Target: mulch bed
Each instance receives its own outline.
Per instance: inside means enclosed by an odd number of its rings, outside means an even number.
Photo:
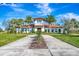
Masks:
[[[36,40],[38,39],[35,37],[31,44],[29,48],[32,49],[47,49],[47,46],[43,38],[40,38],[40,40]]]

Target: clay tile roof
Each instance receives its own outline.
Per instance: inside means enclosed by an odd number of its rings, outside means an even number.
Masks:
[[[37,26],[49,26],[46,24],[40,24],[38,25],[34,25]]]
[[[49,28],[63,28],[63,26],[53,25],[49,25]]]
[[[44,20],[44,18],[34,18],[34,20]]]
[[[33,25],[36,26],[44,26],[41,24],[39,25]]]
[[[32,28],[32,26],[30,25],[23,25],[22,28]]]
[[[32,26],[30,25],[25,25],[21,26],[16,26],[16,28],[32,28]]]
[[[33,28],[35,26],[43,26],[47,28],[63,28],[63,26],[53,25],[41,24],[39,25],[26,25],[20,26],[16,26],[16,28]]]
[[[16,26],[16,28],[20,28],[22,26]]]

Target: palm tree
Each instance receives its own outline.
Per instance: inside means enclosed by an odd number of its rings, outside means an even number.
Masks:
[[[15,33],[16,31],[16,20],[18,19],[13,19],[15,18],[12,19],[8,22],[9,26],[8,24],[8,29],[10,33]]]
[[[21,26],[23,22],[23,19],[17,19],[16,24],[19,26]]]
[[[46,21],[50,24],[52,24],[52,22],[56,22],[56,20],[54,16],[50,15],[48,15],[48,18],[47,16]],[[51,29],[49,27],[48,31],[49,33],[49,29],[51,33]]]
[[[23,19],[17,19],[16,24],[16,26],[20,27],[18,28],[18,32],[20,32],[21,34],[22,30],[21,28],[22,26],[23,21],[24,23]]]
[[[32,17],[31,16],[27,16],[25,20],[25,22],[29,23],[28,24],[32,22]]]
[[[16,19],[14,18],[10,20],[7,22],[7,25],[6,30],[11,33],[16,33],[16,26],[20,27],[18,28],[21,29],[21,24],[22,26],[23,19]]]
[[[48,18],[47,16],[46,20],[50,25],[52,22],[56,22],[56,20],[54,16],[50,15],[48,15]]]
[[[32,21],[32,17],[31,16],[27,16],[25,20],[25,21],[27,24],[28,26]],[[27,30],[28,33],[29,29],[29,27]],[[33,29],[32,28],[32,30],[33,30]]]

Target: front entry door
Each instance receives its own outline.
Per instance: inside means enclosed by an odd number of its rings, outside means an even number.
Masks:
[[[37,31],[41,31],[41,28],[37,28]]]

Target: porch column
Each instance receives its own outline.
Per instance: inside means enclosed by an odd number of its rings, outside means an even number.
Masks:
[[[45,30],[44,25],[41,29],[43,33]]]
[[[19,28],[16,28],[16,33],[20,32],[19,31]]]
[[[57,28],[57,33],[59,33],[59,29],[61,28]]]
[[[46,32],[48,33],[48,28],[46,28]]]
[[[24,27],[23,32],[26,33],[26,28],[25,29]]]
[[[48,32],[51,32],[51,28],[47,29],[50,31]]]
[[[57,28],[54,28],[54,33],[56,29]]]
[[[62,27],[61,29],[61,33],[63,33],[64,29]]]
[[[27,27],[27,33],[29,33],[29,29]]]

